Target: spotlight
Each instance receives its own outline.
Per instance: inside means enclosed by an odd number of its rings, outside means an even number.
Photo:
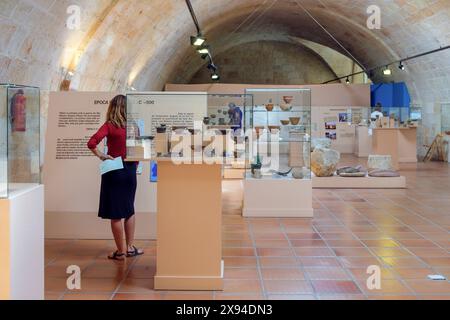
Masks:
[[[348,77],[347,76],[346,83],[346,84],[350,84],[350,81]]]
[[[216,73],[215,73],[211,75],[211,79],[215,81],[216,81],[220,80],[220,76]]]
[[[405,69],[405,67],[403,63],[401,62],[400,61],[399,68],[400,70],[404,71]]]
[[[386,66],[386,69],[383,70],[383,74],[386,76],[390,76],[392,73],[391,68],[390,70],[389,66]]]
[[[207,46],[204,46],[200,47],[198,50],[197,48],[198,53],[199,53],[203,55],[208,54],[210,53],[209,48]]]
[[[191,45],[198,47],[202,46],[205,43],[206,39],[199,34],[198,36],[191,36]]]
[[[68,75],[71,77],[75,76],[74,75],[74,72],[72,71],[68,71]]]

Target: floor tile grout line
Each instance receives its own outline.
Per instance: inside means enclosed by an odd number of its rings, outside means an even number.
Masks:
[[[256,241],[254,237],[252,221],[250,219],[246,219],[247,225],[247,226],[251,240],[253,244],[254,251],[256,259],[257,272],[258,272],[261,289],[263,297],[264,300],[268,300],[268,295],[266,291],[263,275],[262,276],[261,264],[260,259],[256,245]]]

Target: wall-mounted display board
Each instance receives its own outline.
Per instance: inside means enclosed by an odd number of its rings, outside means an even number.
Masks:
[[[50,238],[103,239],[111,238],[110,224],[98,218],[97,214],[98,210],[101,178],[99,168],[100,162],[87,147],[88,139],[104,124],[109,101],[118,93],[104,92],[55,92],[50,95],[44,171],[46,226],[46,237]],[[149,181],[151,167],[147,164],[142,166],[142,174],[138,176],[138,188],[136,198],[136,212],[140,222],[137,226],[136,237],[145,239],[154,238],[156,234],[155,222],[156,218],[156,187],[151,185]],[[105,143],[101,143],[98,147],[103,151]]]
[[[369,117],[370,107],[317,107],[313,109],[312,116],[312,138],[328,138],[332,140],[332,148],[344,154],[353,154],[357,145],[356,128],[362,122],[367,123]]]

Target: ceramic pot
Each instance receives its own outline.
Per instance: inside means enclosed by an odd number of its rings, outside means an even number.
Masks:
[[[271,112],[271,110],[272,112],[274,108],[274,104],[266,104],[265,106],[267,111]]]
[[[290,120],[281,120],[280,123],[284,126],[286,126],[290,124]]]
[[[288,111],[292,110],[292,105],[290,104],[281,104],[280,107],[282,111]]]
[[[300,122],[301,118],[299,117],[290,117],[289,120],[290,118],[290,123],[293,125],[298,125]]]
[[[272,125],[268,127],[270,131],[274,131],[278,130],[279,131],[280,130],[280,126]]]
[[[291,104],[294,98],[293,96],[284,96],[283,99],[284,102],[289,105]]]

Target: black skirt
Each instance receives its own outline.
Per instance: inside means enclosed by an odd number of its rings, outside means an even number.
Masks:
[[[112,171],[103,175],[102,176],[100,197],[99,218],[112,220],[127,219],[131,217],[135,214],[134,204],[137,186],[137,163],[124,162],[124,169]]]

